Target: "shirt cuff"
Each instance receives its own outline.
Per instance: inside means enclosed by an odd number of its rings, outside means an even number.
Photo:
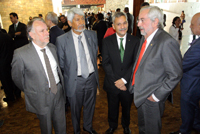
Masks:
[[[157,102],[161,101],[153,94],[152,95],[153,99]]]
[[[121,78],[125,85],[126,83],[127,85],[127,81],[123,78]]]

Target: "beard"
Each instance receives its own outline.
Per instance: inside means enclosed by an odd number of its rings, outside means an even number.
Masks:
[[[73,29],[77,32],[83,32],[85,29],[85,25],[79,25],[77,29]],[[81,27],[84,27],[82,29],[78,29]]]

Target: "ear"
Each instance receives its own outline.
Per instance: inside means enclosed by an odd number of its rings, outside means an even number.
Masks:
[[[112,26],[115,31],[115,27],[113,23]]]
[[[159,27],[158,26],[159,21],[158,18],[155,18],[153,25],[154,24],[153,26],[155,27]]]
[[[29,34],[29,35],[32,39],[36,39],[35,38],[34,34],[35,35],[34,33],[30,31]]]
[[[70,27],[72,26],[72,22],[68,20],[68,25],[69,23]]]

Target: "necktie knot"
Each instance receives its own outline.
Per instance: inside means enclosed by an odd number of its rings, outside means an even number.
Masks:
[[[46,53],[46,49],[45,48],[40,50],[43,51],[41,52]]]
[[[80,34],[78,37],[79,42],[81,40],[82,36]]]
[[[119,38],[121,42],[122,41],[123,41],[124,38]]]

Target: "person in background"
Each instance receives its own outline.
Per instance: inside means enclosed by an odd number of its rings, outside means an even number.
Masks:
[[[128,25],[128,29],[127,33],[132,34],[133,32],[134,18],[134,16],[133,15],[129,13],[129,8],[127,7],[124,8],[124,13],[126,13],[127,17]]]
[[[65,33],[71,30],[71,28],[68,23],[67,21],[67,17],[63,15],[61,15],[60,18],[61,22],[58,23],[58,27],[62,29]]]
[[[103,21],[104,17],[102,13],[98,13],[100,14],[97,14],[97,20],[95,24],[94,24],[92,29],[97,31],[97,36],[98,42],[99,52],[101,56],[102,50],[102,41],[108,27],[108,25],[106,21]],[[101,59],[100,57],[100,61],[101,63]]]
[[[140,45],[135,64],[134,63],[133,69],[132,76],[130,84],[129,92],[134,94],[134,101],[136,108],[137,106],[139,133],[142,134],[161,134],[161,129],[162,123],[161,118],[164,112],[166,99],[179,82],[182,76],[182,67],[181,65],[182,61],[182,57],[180,51],[180,47],[177,41],[166,32],[163,29],[163,14],[159,7],[153,6],[146,6],[140,9],[138,21],[138,26],[143,36],[140,42]]]
[[[57,26],[58,22],[58,19],[57,14],[56,14],[53,12],[48,12],[45,17],[45,22],[50,30],[49,31],[49,35],[50,39],[49,42],[55,45],[56,39],[57,37],[65,33],[64,31]]]
[[[43,19],[43,15],[42,14],[38,14],[38,17]]]
[[[181,19],[181,26],[183,29],[183,25],[186,21],[185,18],[185,14],[183,10],[180,17]]]
[[[30,15],[29,20],[29,21],[33,19]]]
[[[12,62],[12,78],[16,85],[24,92],[25,96],[26,110],[36,114],[40,122],[41,134],[52,134],[52,123],[56,134],[66,134],[66,127],[65,104],[65,91],[63,87],[63,77],[58,62],[55,45],[49,43],[49,36],[48,29],[43,19],[37,18],[28,22],[27,26],[27,30],[29,34],[31,41],[30,43],[22,47],[15,50]]]
[[[180,23],[181,25],[181,21],[180,17],[177,16],[173,18],[172,24],[169,29],[169,33],[173,38],[179,42],[180,45],[182,37],[182,32],[183,28],[181,28]]]

